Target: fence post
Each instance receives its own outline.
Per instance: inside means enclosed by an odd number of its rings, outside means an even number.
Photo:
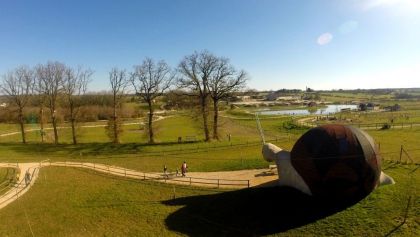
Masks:
[[[143,174],[144,180],[146,180],[146,176],[144,172]]]
[[[249,189],[250,186],[250,180],[247,180],[247,185]]]
[[[192,181],[190,176],[189,178],[190,186],[192,185]]]
[[[401,145],[400,152],[400,157],[399,162],[401,163],[402,158],[403,146],[404,145]]]
[[[221,187],[220,186],[220,181],[221,180],[217,179],[217,188]]]
[[[125,178],[127,176],[126,169],[125,167],[124,169],[125,173],[124,171],[125,174]]]

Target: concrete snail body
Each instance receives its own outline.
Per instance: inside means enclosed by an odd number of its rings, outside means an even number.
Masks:
[[[377,187],[384,184],[394,184],[393,179],[381,171],[381,158],[373,140],[368,134],[357,128],[351,126],[341,125],[325,125],[311,129],[299,138],[290,152],[284,150],[270,143],[264,144],[262,151],[264,158],[268,161],[275,161],[278,169],[279,180],[277,185],[293,187],[309,195],[334,199],[355,199],[364,197]]]

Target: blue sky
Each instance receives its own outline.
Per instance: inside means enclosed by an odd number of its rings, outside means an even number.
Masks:
[[[420,87],[420,0],[215,0],[211,1],[187,0],[121,1],[42,1],[0,1],[0,75],[20,65],[34,65],[56,59],[71,66],[81,65],[92,68],[95,72],[90,90],[108,90],[108,71],[115,66],[131,70],[133,65],[141,63],[145,57],[165,60],[175,68],[183,56],[205,49],[219,56],[229,57],[236,68],[246,70],[250,76],[249,87],[258,89],[305,88],[305,86],[318,89],[406,87]]]

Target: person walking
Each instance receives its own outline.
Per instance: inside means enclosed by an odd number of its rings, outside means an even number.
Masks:
[[[165,164],[163,169],[164,177],[168,178],[167,170],[167,166]]]
[[[183,177],[187,176],[186,175],[187,169],[188,167],[185,161],[184,161],[181,167],[181,172]]]

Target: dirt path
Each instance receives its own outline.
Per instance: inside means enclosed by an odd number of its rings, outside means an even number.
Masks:
[[[188,185],[192,186],[226,188],[234,189],[260,186],[271,185],[274,180],[278,179],[276,170],[264,169],[243,170],[235,171],[211,172],[190,172],[184,177],[175,174],[151,173],[147,173],[115,166],[93,163],[67,162],[42,162],[38,163],[21,163],[17,165],[16,163],[0,163],[0,167],[14,167],[20,169],[20,174],[16,183],[12,188],[3,195],[0,196],[0,209],[6,206],[17,199],[29,190],[29,189],[35,182],[38,176],[39,169],[46,166],[51,166],[72,167],[88,169],[107,174],[141,180],[153,180],[158,182],[162,182],[181,185]],[[26,172],[30,174],[30,182],[26,185],[25,176]]]
[[[87,125],[79,126],[82,128],[89,128],[104,127],[108,126],[105,124],[101,124],[97,125]],[[0,137],[13,136],[11,135],[21,134],[20,130],[16,132],[12,132],[1,134],[0,133]],[[121,124],[124,126],[133,125],[143,125],[146,123],[142,122],[134,122],[130,123],[125,123]],[[152,121],[154,122],[162,120],[166,118],[173,117],[171,116],[165,116],[167,117],[161,116],[155,116],[158,117],[154,120]],[[29,132],[38,131],[40,130],[40,128],[37,128],[33,129],[29,129],[25,130],[25,133]],[[57,127],[57,129],[69,129],[72,127],[66,126],[59,126],[61,127]],[[47,128],[44,128],[44,130],[53,130],[52,126]]]

